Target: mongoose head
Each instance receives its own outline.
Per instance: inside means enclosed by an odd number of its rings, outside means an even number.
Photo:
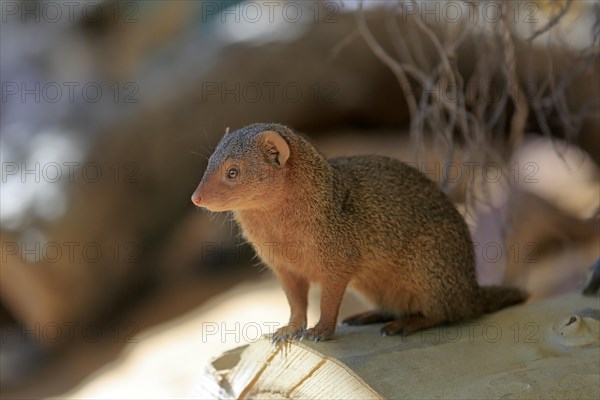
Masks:
[[[284,137],[292,135],[288,127],[276,124],[259,124],[250,125],[232,132],[226,132],[208,161],[207,169],[201,181],[191,197],[192,202],[197,206],[206,208],[211,211],[232,211],[246,209],[268,207],[272,201],[276,200],[278,193],[283,193],[285,182],[285,170],[290,154],[290,146]]]

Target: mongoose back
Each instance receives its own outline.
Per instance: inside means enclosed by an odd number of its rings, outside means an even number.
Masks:
[[[341,300],[348,284],[376,304],[377,310],[349,317],[343,322],[353,325],[384,322],[381,335],[408,334],[437,325],[470,319],[525,300],[527,295],[519,289],[498,286],[480,287],[476,281],[474,248],[467,225],[452,203],[434,182],[415,169],[397,160],[380,156],[361,156],[327,159],[306,139],[285,126],[273,123],[257,123],[224,135],[208,162],[208,167],[192,198],[194,204],[212,211],[232,211],[246,239],[252,244],[264,263],[272,269],[281,282],[292,312],[288,324],[275,332],[273,340],[279,342],[298,337],[324,341],[334,334]],[[307,296],[310,282],[321,285],[320,320],[314,327],[307,329]]]

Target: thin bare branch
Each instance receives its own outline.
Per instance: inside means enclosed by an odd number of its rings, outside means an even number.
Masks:
[[[548,31],[556,25],[569,10],[572,4],[572,0],[566,0],[565,4],[559,12],[553,17],[541,28],[533,32],[533,33],[528,39],[530,42],[534,40],[539,36],[543,34]]]
[[[510,31],[505,22],[505,17],[498,22],[502,40],[505,62],[505,73],[508,85],[509,94],[512,99],[515,106],[515,111],[511,120],[511,126],[508,143],[509,151],[513,151],[521,142],[523,138],[529,112],[529,109],[524,91],[521,87],[516,70],[517,69],[515,51]]]
[[[367,25],[363,9],[362,0],[359,4],[359,9],[356,15],[357,19],[358,30],[365,40],[375,55],[386,65],[392,70],[402,88],[405,100],[406,100],[412,122],[417,114],[417,106],[415,98],[413,97],[411,93],[407,93],[407,89],[411,88],[410,82],[407,77],[401,65],[383,49],[374,37]]]

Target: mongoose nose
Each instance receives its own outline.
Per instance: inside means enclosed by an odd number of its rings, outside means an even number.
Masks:
[[[202,200],[202,196],[193,194],[195,195],[192,195],[191,200],[196,206],[199,206],[201,204]]]

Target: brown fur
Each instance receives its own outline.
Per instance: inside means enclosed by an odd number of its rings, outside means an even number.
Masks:
[[[275,339],[282,340],[302,334],[315,339],[328,339],[334,332],[340,303],[346,287],[350,285],[368,297],[379,307],[379,311],[348,318],[347,323],[356,324],[390,321],[382,328],[382,334],[408,333],[445,323],[466,320],[525,300],[526,295],[518,289],[497,287],[480,287],[476,281],[473,243],[466,223],[450,201],[437,185],[415,169],[397,160],[378,156],[361,156],[326,160],[307,140],[279,124],[253,124],[225,136],[209,161],[209,169],[191,198],[196,204],[215,211],[232,210],[245,236],[254,246],[262,260],[275,272],[282,284],[290,305],[291,315],[289,325],[276,332]],[[322,285],[321,318],[315,327],[305,332],[308,286],[313,282]],[[234,165],[241,171],[237,183],[227,179],[227,170]],[[274,144],[273,131],[285,140]]]

